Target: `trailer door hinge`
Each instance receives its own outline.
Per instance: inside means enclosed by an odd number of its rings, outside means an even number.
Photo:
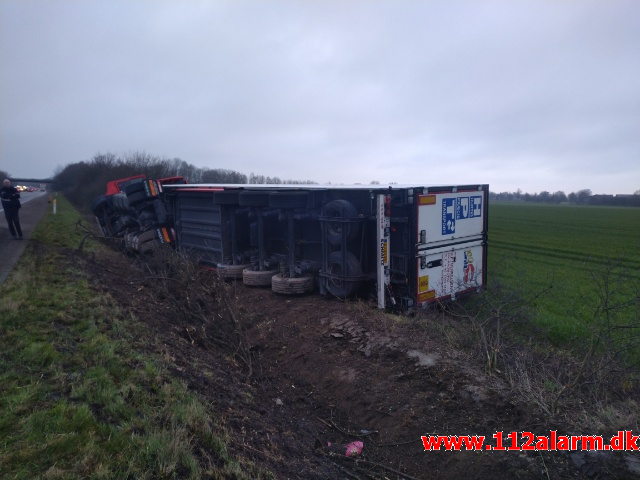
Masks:
[[[427,265],[426,256],[421,256],[420,259],[420,268],[422,269],[426,269],[427,267]]]
[[[426,243],[426,230],[420,230],[419,237],[419,243],[422,244]]]

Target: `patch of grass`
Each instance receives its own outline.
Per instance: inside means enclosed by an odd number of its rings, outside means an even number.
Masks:
[[[92,290],[82,270],[83,259],[73,250],[83,236],[73,228],[79,216],[63,198],[59,198],[58,216],[47,215],[38,227],[23,257],[6,283],[0,287],[0,448],[0,477],[14,479],[55,478],[136,479],[204,478],[264,478],[268,476],[247,462],[232,458],[226,446],[226,437],[211,408],[170,375],[160,360],[136,348],[136,340],[150,335],[131,315],[121,312],[111,299]]]
[[[550,338],[558,342],[579,342],[593,331],[593,321],[602,321],[602,295],[604,286],[609,290],[611,303],[621,304],[637,295],[640,278],[640,208],[495,203],[491,207],[489,233],[489,276],[505,285],[510,285],[527,292],[548,291],[536,301],[534,321],[549,333]],[[633,319],[634,311],[615,311],[613,322],[624,323]]]

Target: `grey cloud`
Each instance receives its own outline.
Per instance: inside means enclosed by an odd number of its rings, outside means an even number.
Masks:
[[[24,175],[48,175],[56,165],[88,158],[98,151],[142,151],[184,159],[197,165],[340,183],[379,181],[442,183],[487,181],[497,190],[572,190],[587,187],[597,192],[629,192],[640,188],[640,82],[640,6],[634,1],[593,2],[509,1],[408,2],[286,2],[8,1],[0,3],[0,106],[0,168]]]

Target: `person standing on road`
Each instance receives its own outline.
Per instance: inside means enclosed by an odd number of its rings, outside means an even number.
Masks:
[[[9,179],[4,179],[2,188],[0,190],[0,198],[11,235],[17,239],[22,239],[23,237],[19,219],[19,209],[21,208],[20,199],[20,193],[16,188],[12,186]]]

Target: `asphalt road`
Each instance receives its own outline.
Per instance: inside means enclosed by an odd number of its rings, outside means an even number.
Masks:
[[[42,192],[38,191],[36,192],[21,192],[20,197],[20,201],[23,206],[27,203],[46,194],[46,192]],[[3,212],[3,208],[0,202],[0,212]],[[6,224],[4,226],[6,229]],[[4,218],[3,215],[2,218]]]
[[[46,211],[48,206],[48,196],[46,192],[21,193],[21,198],[20,221],[24,237],[22,241],[13,239],[9,232],[3,210],[0,207],[0,283],[4,282],[24,250],[33,230]]]

